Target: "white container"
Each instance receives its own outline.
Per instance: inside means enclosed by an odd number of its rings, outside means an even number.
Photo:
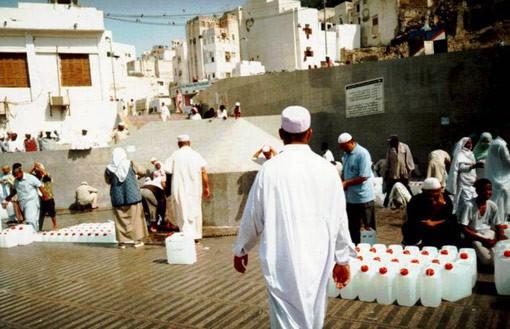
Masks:
[[[458,251],[457,247],[452,245],[445,245],[441,248],[440,253],[441,254],[443,254],[445,249],[446,250],[447,250],[451,258],[448,260],[453,261],[457,258]]]
[[[34,242],[34,235],[35,233],[33,228],[32,225],[16,225],[15,229],[17,232],[18,241],[18,245],[22,246],[24,245],[28,245]]]
[[[370,228],[371,229],[367,230],[362,229],[360,232],[360,240],[362,243],[366,243],[372,245],[376,244],[377,241],[376,232],[374,229]]]
[[[394,284],[396,275],[395,267],[389,266],[380,266],[377,271],[375,275],[374,284],[376,292],[376,299],[379,304],[388,305],[393,304],[396,300],[396,285]]]
[[[167,256],[167,260],[169,264],[194,264],[197,260],[196,251],[194,239],[190,236],[181,232],[179,233],[175,233],[165,239],[166,250]]]
[[[441,249],[439,252],[438,258],[440,261],[445,263],[450,262],[454,262],[456,259],[457,255],[457,251],[455,249],[454,251],[447,249]]]
[[[371,247],[375,249],[377,254],[385,254],[387,249],[386,245],[382,244],[375,244]]]
[[[340,290],[340,295],[342,299],[348,299],[352,300],[358,297],[359,285],[359,277],[358,275],[360,271],[361,261],[355,259],[350,261],[350,268],[351,280],[349,284],[345,287]]]
[[[369,262],[363,262],[360,267],[360,270],[358,274],[359,283],[358,296],[361,301],[372,302],[376,299],[376,295],[373,283],[375,275],[375,270],[376,266]]]
[[[505,250],[510,249],[510,239],[508,240],[502,240],[498,241],[494,247],[494,251],[496,255],[502,254]]]
[[[17,232],[14,230],[8,229],[6,230],[0,231],[0,248],[9,248],[14,247],[18,245],[18,239]]]
[[[400,267],[399,274],[398,272],[395,280],[395,284],[397,288],[397,303],[402,306],[411,306],[415,305],[419,298],[418,289],[418,273],[415,268],[404,266],[406,267]]]
[[[435,247],[429,246],[425,246],[424,248],[423,246],[421,253],[422,255],[427,254],[432,258],[437,258],[439,252],[437,248]]]
[[[438,307],[441,303],[442,294],[442,290],[441,269],[437,266],[430,265],[424,268],[421,273],[419,286],[420,288],[420,296],[421,302],[424,306],[429,307]]]
[[[503,250],[495,256],[494,264],[495,266],[495,282],[497,293],[500,295],[510,295],[510,247],[509,249]]]
[[[468,267],[464,266],[460,266],[450,262],[448,262],[443,265],[441,274],[442,280],[442,299],[452,302],[454,302],[466,297],[470,296],[472,292],[472,277]]]
[[[420,250],[419,247],[415,246],[406,246],[404,249],[403,253],[409,255],[414,256],[412,257],[416,257],[420,254]],[[409,253],[404,252],[406,251],[409,251]]]
[[[455,263],[461,266],[466,266],[471,274],[472,280],[472,287],[474,287],[476,283],[477,279],[477,264],[476,253],[474,249],[470,248],[464,248],[459,250],[457,262]]]

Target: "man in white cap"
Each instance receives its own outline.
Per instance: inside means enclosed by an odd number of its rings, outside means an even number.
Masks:
[[[115,128],[112,134],[112,140],[114,144],[118,144],[121,141],[125,139],[129,136],[129,132],[124,122],[120,121],[122,122],[119,122],[117,128]]]
[[[173,205],[176,224],[179,226],[180,231],[189,234],[198,242],[202,237],[202,211],[201,204],[202,198],[210,198],[210,192],[206,167],[207,163],[202,156],[191,148],[190,136],[186,135],[180,135],[177,137],[179,150],[175,151],[165,162],[164,168],[168,173],[172,174],[171,189],[171,198]]]
[[[350,273],[348,262],[355,254],[348,229],[344,193],[341,187],[341,180],[334,166],[312,151],[308,145],[312,135],[310,124],[311,118],[308,110],[300,106],[289,106],[283,110],[281,117],[281,127],[279,134],[285,145],[282,152],[271,160],[266,162],[258,173],[252,186],[242,218],[239,232],[234,249],[234,268],[244,274],[248,261],[248,252],[253,248],[260,236],[260,253],[261,264],[269,295],[271,328],[322,328],[327,306],[327,284],[333,275],[339,289],[349,283]]]
[[[76,203],[81,207],[86,207],[90,205],[92,209],[97,209],[98,189],[91,186],[84,180],[77,188],[75,192],[76,199]]]
[[[347,210],[349,225],[349,229],[352,240],[355,244],[360,243],[360,229],[368,230],[371,228],[376,229],[374,194],[373,188],[371,180],[372,176],[372,172],[371,168],[372,162],[369,152],[355,141],[349,133],[346,132],[339,135],[338,142],[340,149],[345,152],[342,159],[343,165],[343,187],[346,193]]]
[[[260,154],[262,154],[263,155],[265,160],[268,160],[277,155],[277,153],[271,146],[267,145],[263,145],[252,157],[252,161],[253,159],[255,161],[259,159]]]
[[[450,198],[444,196],[441,185],[438,179],[434,177],[429,177],[423,183],[421,193],[412,197],[407,207],[407,220],[402,227],[404,244],[409,245],[431,246],[440,247],[444,245],[455,245],[458,243],[459,231],[456,218],[453,214],[453,206]]]

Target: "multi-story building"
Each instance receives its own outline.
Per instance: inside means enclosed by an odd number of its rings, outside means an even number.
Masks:
[[[173,64],[172,66],[174,71],[174,83],[179,84],[186,84],[190,82],[189,74],[188,69],[188,56],[187,43],[180,40],[172,40],[171,46],[174,52],[174,56],[172,60]]]
[[[288,71],[320,67],[326,60],[325,42],[326,38],[332,43],[328,47],[328,54],[333,61],[337,52],[335,48],[334,39],[335,31],[329,29],[326,33],[321,28],[317,9],[301,7],[300,1],[294,0],[247,0],[242,10],[240,29],[242,60],[261,61],[267,71]]]
[[[19,133],[36,133],[43,130],[58,130],[64,141],[69,140],[83,128],[89,129],[90,134],[103,141],[107,139],[114,124],[117,106],[113,101],[115,91],[112,70],[116,68],[108,54],[115,46],[110,35],[105,35],[103,14],[100,10],[75,5],[77,1],[64,5],[55,0],[48,4],[32,3],[18,3],[18,8],[0,8],[0,19],[3,23],[0,33],[0,106],[4,115],[0,117],[0,124],[5,129],[13,130]],[[33,19],[36,12],[38,19]]]

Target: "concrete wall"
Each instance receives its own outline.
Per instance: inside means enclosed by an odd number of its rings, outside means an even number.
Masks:
[[[279,114],[285,106],[297,104],[305,106],[312,111],[315,134],[313,145],[316,149],[322,140],[336,146],[336,137],[343,131],[350,131],[358,141],[371,151],[373,159],[377,160],[385,155],[387,136],[396,132],[403,141],[409,144],[418,162],[424,167],[429,152],[440,145],[449,152],[457,139],[463,136],[493,128],[501,122],[496,117],[510,118],[507,108],[498,104],[507,104],[507,79],[509,47],[454,53],[344,66],[326,69],[267,74],[262,76],[242,77],[218,81],[197,96],[198,101],[214,105],[217,99],[227,100],[227,108],[238,100],[242,103],[243,116]],[[376,115],[346,119],[345,114],[345,85],[378,77],[384,78],[384,99],[385,113]],[[441,117],[449,117],[450,125],[445,127],[440,124]]]

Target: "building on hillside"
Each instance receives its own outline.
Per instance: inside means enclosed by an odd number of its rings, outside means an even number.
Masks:
[[[189,74],[188,69],[188,56],[187,43],[180,40],[172,40],[171,46],[174,52],[174,56],[172,59],[172,65],[174,72],[174,83],[179,84],[186,84],[190,82]]]
[[[317,9],[301,7],[300,1],[294,0],[247,0],[240,16],[241,56],[243,60],[260,61],[268,72],[275,71],[290,71],[320,67],[325,64],[326,58],[325,43],[326,35],[331,44],[327,46],[330,59],[336,59],[338,52],[334,41],[336,33],[329,24],[327,33],[321,28],[319,21],[319,13]]]
[[[34,3],[19,3],[17,8],[0,8],[0,19],[3,23],[0,33],[0,104],[7,114],[0,118],[0,124],[5,129],[13,130],[21,134],[28,133],[35,134],[42,130],[58,131],[64,141],[69,141],[83,129],[88,129],[91,136],[96,136],[100,142],[107,140],[115,121],[117,105],[113,102],[114,94],[112,68],[116,69],[107,53],[116,47],[110,38],[106,39],[102,12],[94,8],[76,6],[77,0],[65,5],[56,0],[46,4]]]

